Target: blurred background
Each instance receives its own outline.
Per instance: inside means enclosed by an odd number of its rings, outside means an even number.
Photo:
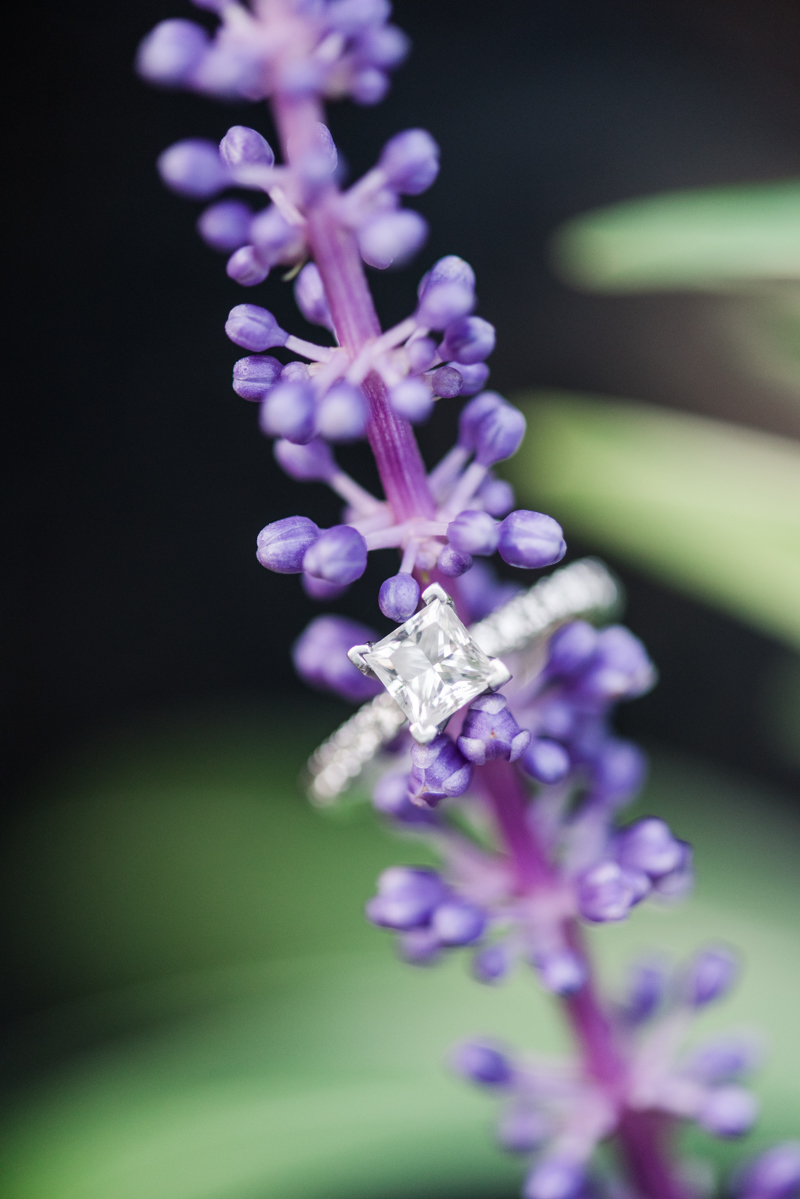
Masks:
[[[304,487],[279,474],[252,410],[229,389],[236,349],[223,337],[224,316],[242,294],[192,229],[200,208],[163,191],[153,165],[163,147],[184,136],[220,137],[235,122],[271,130],[265,112],[144,88],[130,69],[137,42],[162,17],[198,15],[185,1],[29,3],[9,44],[10,292],[3,512],[1,935],[5,1152],[0,1184],[10,1199],[154,1199],[515,1194],[520,1169],[492,1149],[487,1101],[465,1093],[441,1065],[449,1043],[466,1032],[493,1032],[547,1050],[563,1044],[562,1030],[527,978],[491,993],[470,983],[460,961],[432,973],[401,968],[360,914],[376,873],[391,861],[419,859],[417,847],[395,842],[361,805],[333,818],[309,811],[295,780],[305,756],[348,710],[308,691],[293,676],[287,648],[317,610],[292,577],[268,575],[254,560],[255,533],[267,522],[298,511],[332,524],[338,513],[321,486]],[[460,253],[477,269],[481,313],[499,326],[491,384],[523,403],[530,423],[525,450],[508,466],[522,503],[549,511],[564,524],[572,555],[600,553],[625,580],[628,624],[646,643],[662,675],[658,690],[620,713],[619,728],[652,751],[653,778],[637,810],[662,813],[698,847],[699,892],[680,913],[644,914],[598,938],[607,977],[638,947],[656,943],[677,954],[712,936],[741,946],[748,971],[738,995],[714,1020],[764,1026],[772,1054],[759,1086],[765,1114],[751,1148],[800,1129],[800,1055],[794,1015],[800,968],[798,868],[800,822],[800,11],[787,0],[396,0],[395,17],[415,46],[378,109],[332,108],[331,130],[356,177],[398,128],[426,126],[443,146],[441,179],[417,205],[431,222],[431,240],[410,270],[370,276],[386,325],[410,310],[419,276],[442,253]],[[379,561],[334,609],[374,625]],[[421,439],[431,464],[451,444],[457,408],[442,406]],[[270,280],[253,296],[302,334],[289,286]],[[364,483],[374,479],[363,447],[341,457]],[[724,1164],[732,1154],[696,1137],[686,1149]]]

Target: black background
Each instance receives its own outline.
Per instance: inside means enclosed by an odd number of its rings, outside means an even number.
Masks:
[[[7,245],[11,257],[6,316],[10,378],[4,402],[3,760],[9,805],[23,802],[31,779],[71,742],[138,711],[197,702],[301,695],[286,649],[317,608],[303,597],[296,579],[268,575],[254,561],[255,534],[265,522],[299,511],[332,524],[336,511],[320,486],[302,487],[278,473],[251,406],[230,391],[230,368],[238,353],[221,331],[228,308],[245,298],[192,230],[199,208],[162,190],[153,163],[162,148],[185,135],[219,137],[234,122],[270,129],[264,110],[149,90],[130,69],[137,42],[160,18],[199,15],[181,0],[73,1],[24,5],[19,29],[6,31],[5,74],[12,84],[6,111]],[[800,9],[782,0],[493,0],[398,0],[395,19],[412,35],[415,50],[377,109],[340,105],[330,114],[333,132],[355,174],[370,165],[388,135],[415,124],[430,128],[444,149],[441,180],[418,204],[432,224],[432,237],[412,270],[372,277],[386,324],[408,312],[419,274],[441,253],[461,253],[478,271],[481,312],[499,326],[492,384],[502,389],[549,385],[655,400],[800,435],[800,412],[743,384],[702,334],[703,300],[680,297],[605,300],[579,295],[558,283],[547,263],[546,240],[561,220],[594,206],[661,190],[794,176],[800,173]],[[630,597],[627,621],[647,642],[662,672],[660,689],[622,715],[627,732],[705,753],[764,776],[786,776],[758,716],[762,689],[784,651],[743,627],[624,571]],[[372,622],[380,561],[338,608]],[[272,279],[254,294],[301,334],[288,286]],[[453,405],[422,436],[429,461],[446,448],[455,423]],[[371,474],[362,450],[344,456],[365,481]]]

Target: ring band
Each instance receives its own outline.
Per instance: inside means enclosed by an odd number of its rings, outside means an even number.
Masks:
[[[470,627],[471,636],[489,657],[504,657],[538,645],[565,621],[582,617],[602,618],[611,616],[620,607],[622,596],[621,585],[602,562],[593,558],[583,558],[557,570]],[[399,734],[408,720],[388,692],[383,692],[364,704],[318,747],[307,763],[307,794],[312,803],[320,807],[330,806],[352,785],[369,762]]]

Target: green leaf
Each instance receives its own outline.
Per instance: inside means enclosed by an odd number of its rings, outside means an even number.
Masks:
[[[712,290],[725,289],[745,281],[800,279],[800,181],[790,180],[774,183],[680,192],[632,200],[579,216],[562,227],[555,236],[553,250],[557,270],[570,282],[589,291],[626,292],[684,289]]]
[[[523,502],[545,509],[588,544],[607,550],[666,583],[714,605],[797,648],[800,644],[800,445],[788,439],[645,404],[562,393],[541,393],[521,398],[530,427],[521,451],[508,467]]]

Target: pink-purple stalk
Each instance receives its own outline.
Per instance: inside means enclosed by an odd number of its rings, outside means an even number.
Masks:
[[[231,186],[268,193],[272,205],[254,217],[239,200],[218,202],[202,214],[198,228],[210,245],[231,252],[227,274],[246,287],[257,286],[279,264],[300,270],[295,292],[304,315],[335,333],[335,346],[320,346],[286,334],[263,307],[238,304],[225,327],[232,340],[251,352],[233,372],[236,391],[260,404],[260,428],[276,440],[276,459],[292,477],[328,482],[347,503],[342,524],[321,532],[307,517],[291,517],[266,527],[259,538],[258,560],[275,571],[301,574],[308,593],[322,599],[339,594],[363,572],[369,549],[396,546],[401,570],[381,587],[380,607],[396,623],[417,611],[421,584],[443,584],[466,624],[505,598],[504,588],[476,558],[498,552],[513,567],[542,567],[558,561],[566,548],[555,520],[516,509],[508,486],[493,478],[490,467],[516,451],[525,429],[522,416],[495,393],[482,391],[495,331],[474,315],[473,272],[458,258],[443,259],[422,279],[416,313],[386,334],[381,329],[363,263],[382,268],[409,258],[424,241],[424,221],[398,204],[400,194],[416,195],[436,178],[439,152],[429,135],[414,129],[391,140],[374,170],[343,193],[322,99],[347,95],[364,104],[383,98],[389,70],[407,53],[407,39],[388,22],[388,0],[254,0],[250,9],[234,0],[195,0],[220,18],[214,37],[192,21],[163,21],[140,46],[137,68],[149,81],[227,98],[268,99],[281,146],[282,166],[257,131],[236,125],[220,144],[184,141],[161,155],[161,177],[178,192],[204,200]],[[612,734],[607,720],[614,703],[646,692],[655,677],[642,647],[624,628],[597,631],[579,621],[555,634],[544,670],[497,695],[479,697],[427,746],[400,740],[392,767],[376,790],[375,805],[399,827],[431,840],[445,862],[444,874],[401,866],[385,872],[367,912],[372,922],[398,932],[401,954],[418,965],[433,961],[447,948],[474,947],[473,972],[484,983],[500,983],[517,957],[529,962],[558,1001],[578,1052],[572,1066],[517,1056],[489,1042],[468,1042],[454,1052],[454,1069],[506,1100],[498,1134],[505,1147],[530,1157],[525,1199],[565,1199],[613,1185],[589,1173],[592,1151],[602,1139],[616,1140],[629,1194],[646,1199],[690,1199],[693,1190],[680,1168],[673,1136],[681,1119],[694,1118],[717,1135],[738,1136],[753,1122],[755,1103],[735,1081],[751,1062],[742,1046],[706,1046],[704,1058],[675,1057],[690,1013],[726,992],[735,972],[727,952],[708,948],[671,979],[650,963],[640,966],[624,1003],[611,1004],[600,996],[579,923],[621,920],[646,896],[671,899],[688,889],[691,850],[655,818],[620,827],[615,812],[636,793],[643,776],[642,755]],[[324,617],[313,623],[296,648],[297,666],[308,679],[355,700],[376,692],[344,655],[367,632],[340,618]],[[458,444],[432,472],[425,468],[411,422],[427,419],[437,397],[475,396],[462,412]],[[800,1147],[774,1149],[739,1178],[742,1199],[786,1199],[800,1184]],[[367,435],[385,496],[374,498],[338,468],[327,445]],[[448,805],[471,794],[489,806],[498,844],[489,851],[447,820]],[[271,347],[296,352],[311,365],[262,356]]]

